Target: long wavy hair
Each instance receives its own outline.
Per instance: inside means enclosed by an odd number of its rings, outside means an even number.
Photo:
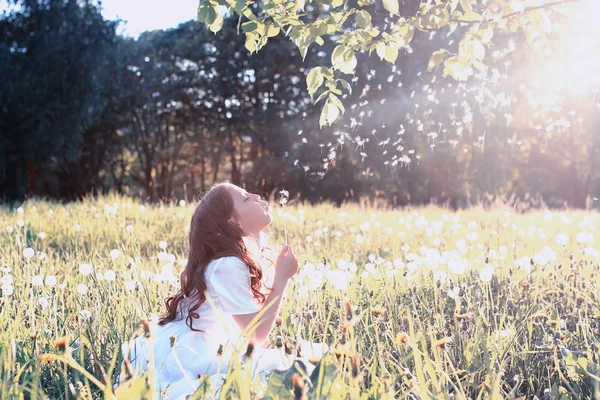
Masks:
[[[176,319],[179,305],[185,298],[189,298],[194,294],[196,301],[190,305],[186,319],[186,324],[194,331],[203,331],[192,327],[193,319],[200,317],[197,311],[206,300],[207,285],[205,279],[205,272],[210,262],[219,258],[229,256],[235,256],[243,260],[249,269],[251,280],[251,290],[254,297],[260,304],[264,304],[266,296],[261,290],[263,274],[262,268],[258,260],[254,260],[243,239],[244,233],[238,224],[230,222],[234,214],[234,202],[228,190],[229,182],[222,182],[212,186],[198,203],[192,216],[189,235],[189,252],[187,264],[180,276],[180,289],[174,294],[169,296],[165,299],[166,311],[159,319],[159,325],[164,325]]]

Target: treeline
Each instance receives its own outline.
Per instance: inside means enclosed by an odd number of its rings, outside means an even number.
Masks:
[[[352,82],[353,94],[345,98],[346,114],[335,126],[319,129],[320,104],[314,105],[306,90],[305,77],[312,66],[329,63],[318,45],[313,45],[304,59],[290,40],[281,34],[256,55],[248,54],[236,20],[228,20],[217,36],[192,19],[171,30],[146,32],[136,40],[116,35],[117,22],[104,20],[92,1],[20,0],[15,11],[3,14],[0,25],[0,198],[11,200],[39,196],[68,200],[111,190],[143,197],[149,201],[180,199],[205,190],[215,181],[226,179],[268,196],[281,187],[308,201],[328,200],[339,203],[366,197],[397,205],[437,202],[459,207],[498,196],[515,201],[532,198],[543,199],[549,206],[587,207],[600,186],[597,162],[600,147],[598,115],[580,104],[570,104],[587,118],[581,128],[562,131],[552,137],[531,118],[516,118],[508,128],[504,110],[492,100],[501,90],[516,96],[512,108],[523,110],[516,83],[509,78],[492,86],[489,80],[476,80],[468,87],[426,72],[430,54],[448,40],[447,35],[432,36],[418,31],[411,54],[402,53],[393,67],[375,57],[362,57]],[[414,15],[418,1],[405,1],[401,12]],[[315,18],[324,10],[312,7],[307,18]],[[521,59],[526,52],[516,52],[509,57]]]

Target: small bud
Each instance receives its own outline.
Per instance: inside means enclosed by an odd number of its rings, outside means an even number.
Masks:
[[[57,339],[54,342],[55,346],[57,347],[60,353],[64,353],[67,351],[70,340],[70,338],[68,335]]]
[[[253,341],[251,339],[248,343],[247,347],[246,352],[244,355],[245,358],[251,358],[255,348],[255,345]]]
[[[279,327],[282,325],[282,318],[279,316],[277,316],[275,322],[276,326]]]
[[[352,305],[351,301],[347,301],[345,304],[346,313],[346,317],[348,321],[352,320],[353,314],[352,309]]]
[[[359,356],[355,355],[352,359],[352,374],[353,378],[357,378],[359,376],[360,360]]]
[[[287,342],[285,342],[284,345],[285,349],[285,353],[288,355],[292,355],[293,353],[293,347]]]
[[[219,357],[223,355],[224,349],[223,345],[221,344],[220,343],[218,349],[217,353],[217,357],[218,355]]]
[[[175,347],[176,341],[176,336],[174,335],[170,335],[170,346],[171,348]]]

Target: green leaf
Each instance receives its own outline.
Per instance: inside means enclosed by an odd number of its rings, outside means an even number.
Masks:
[[[214,9],[210,4],[200,4],[198,10],[198,18],[199,22],[209,25],[213,23],[217,17],[217,13]]]
[[[308,74],[306,79],[308,91],[309,95],[312,97],[316,91],[320,88],[324,81],[324,78],[322,72],[322,67],[314,67]]]
[[[246,4],[246,1],[244,0],[236,0],[233,6],[233,9],[238,13],[242,11]]]
[[[334,8],[336,8],[340,6],[344,3],[344,0],[332,0],[331,5]]]
[[[385,9],[389,12],[394,15],[398,15],[399,13],[399,7],[398,0],[383,0],[383,5]]]
[[[375,47],[377,54],[380,58],[382,61],[385,57],[386,53],[386,44],[383,42],[378,42]]]
[[[251,53],[253,53],[257,50],[256,37],[254,34],[247,34],[246,37],[245,46],[247,50]]]
[[[384,59],[389,62],[393,64],[394,64],[398,56],[399,51],[397,46],[396,43],[392,42],[386,46],[385,54]]]
[[[338,80],[347,91],[350,94],[352,94],[352,88],[350,84],[345,80],[340,78]]]
[[[465,13],[471,13],[472,11],[473,10],[469,0],[460,0],[460,2],[461,6]]]
[[[429,61],[428,66],[428,71],[430,71],[440,64],[443,61],[444,57],[448,52],[447,50],[443,49],[442,49],[433,53]]]
[[[334,50],[331,57],[332,64],[334,68],[344,73],[348,74],[352,74],[357,64],[357,60],[354,51],[350,47],[343,45],[338,45]]]
[[[315,40],[315,42],[321,46],[325,45],[324,44],[324,40],[320,37],[316,37]]]
[[[220,31],[223,25],[224,20],[222,16],[223,15],[218,14],[217,17],[213,23],[209,25],[209,29],[215,34]]]
[[[473,12],[466,12],[460,19],[461,21],[472,22],[482,21],[481,20],[481,15],[477,13]]]
[[[372,20],[371,16],[367,11],[363,10],[360,10],[356,15],[356,21],[358,26],[364,29],[372,26]]]
[[[326,90],[324,91],[323,91],[315,101],[314,104],[320,103],[319,102],[327,97],[330,92],[331,91]]]
[[[333,94],[329,94],[329,101],[336,107],[340,110],[342,114],[345,112],[345,109],[342,103],[339,99],[338,97]]]
[[[247,33],[255,31],[258,27],[258,23],[254,21],[247,21],[241,25],[242,29],[243,32]]]
[[[267,37],[273,37],[277,36],[280,32],[280,28],[274,24],[270,24],[267,28]]]
[[[328,100],[325,104],[321,112],[319,123],[322,128],[325,124],[330,125],[338,118],[340,114],[340,110]]]

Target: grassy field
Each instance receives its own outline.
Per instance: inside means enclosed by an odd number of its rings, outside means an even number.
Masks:
[[[541,211],[520,215],[504,209],[454,212],[433,207],[398,210],[380,210],[350,206],[338,208],[325,204],[315,207],[299,205],[286,206],[287,235],[303,265],[282,306],[282,324],[272,332],[293,348],[298,332],[304,339],[329,343],[332,350],[324,359],[321,380],[304,382],[305,396],[336,398],[484,399],[517,398],[531,399],[600,398],[600,313],[599,244],[594,238],[600,219],[597,213],[578,211]],[[176,287],[178,274],[185,264],[187,233],[193,205],[177,204],[149,207],[129,198],[111,196],[65,205],[42,201],[29,201],[17,209],[0,208],[0,398],[112,398],[111,383],[119,372],[119,345],[131,337],[139,321],[161,312],[162,299]],[[263,393],[257,383],[243,382],[243,376],[231,374],[229,396],[243,398],[294,397],[294,393],[277,380]],[[284,243],[282,211],[277,208],[273,225],[268,230],[271,246],[277,249]]]

